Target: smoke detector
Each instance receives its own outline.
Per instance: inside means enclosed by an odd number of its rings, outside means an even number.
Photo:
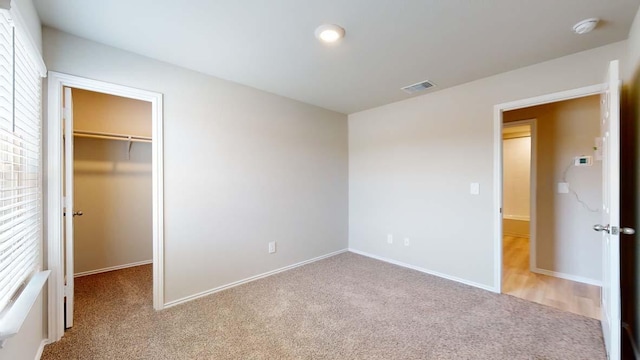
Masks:
[[[579,22],[573,26],[573,30],[575,33],[580,35],[588,33],[595,29],[598,24],[599,20],[598,18],[588,18],[590,19],[586,19]]]
[[[435,84],[428,80],[424,81],[401,88],[401,89],[407,93],[412,94],[422,91],[426,90],[435,86]]]

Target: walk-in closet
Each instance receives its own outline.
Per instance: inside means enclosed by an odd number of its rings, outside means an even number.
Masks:
[[[73,108],[73,165],[74,237],[74,276],[79,277],[143,265],[150,267],[152,260],[152,112],[151,103],[127,98],[79,89],[71,89]]]

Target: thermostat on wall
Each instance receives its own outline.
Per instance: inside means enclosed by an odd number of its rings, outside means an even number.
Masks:
[[[576,166],[592,166],[592,156],[577,156],[579,157],[575,157],[574,164]]]

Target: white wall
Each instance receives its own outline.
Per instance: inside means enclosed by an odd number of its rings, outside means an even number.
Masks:
[[[518,137],[518,138],[503,139],[503,218],[528,221],[530,217],[530,178],[531,156],[531,137]]]
[[[164,93],[165,257],[165,301],[170,302],[258,274],[347,248],[347,192],[348,188],[347,119],[344,115],[184,69],[46,28],[43,33],[45,62],[51,70]],[[267,253],[269,241],[278,241],[278,252],[271,255]]]
[[[349,247],[445,274],[487,287],[494,287],[494,268],[493,157],[493,108],[495,104],[601,83],[609,60],[619,59],[626,65],[627,42],[621,42],[505,73],[429,94],[350,115],[349,120]],[[410,237],[412,246],[406,248],[400,240],[389,246],[386,241],[387,233],[393,233],[397,238]],[[480,182],[480,195],[469,195],[470,182]]]

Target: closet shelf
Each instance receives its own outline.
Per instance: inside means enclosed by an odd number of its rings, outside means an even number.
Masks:
[[[140,142],[151,143],[153,138],[144,136],[110,133],[79,130],[74,130],[73,133],[74,137],[94,138],[101,139],[114,140],[118,140],[134,142]]]

